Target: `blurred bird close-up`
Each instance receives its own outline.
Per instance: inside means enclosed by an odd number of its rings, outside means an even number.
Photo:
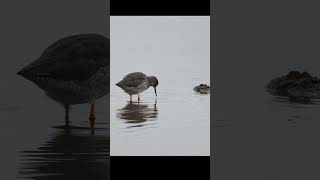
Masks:
[[[90,127],[94,128],[95,112],[95,101],[109,93],[110,71],[110,40],[102,35],[94,34],[79,34],[60,39],[54,43],[43,51],[39,58],[20,70],[17,74],[18,74],[38,85],[43,90],[44,90],[47,96],[63,105],[65,109],[65,122],[67,127],[69,124],[69,111],[71,105],[87,103],[91,105],[89,118],[90,122]]]

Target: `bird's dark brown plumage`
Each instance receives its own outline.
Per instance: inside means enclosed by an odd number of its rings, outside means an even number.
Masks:
[[[120,82],[115,85],[118,85],[120,87],[126,86],[127,87],[135,87],[139,86],[142,82],[146,81],[148,76],[147,77],[144,73],[138,72],[134,72],[136,73],[131,73],[125,76]]]
[[[106,57],[110,57],[110,41],[103,36],[95,34],[80,34],[61,39],[50,46],[46,49],[44,51],[38,59],[27,66],[21,70],[18,74],[26,76],[45,76],[56,79],[60,80],[69,81],[75,80],[82,81],[87,79],[97,72],[98,69],[110,63],[109,58],[105,59]]]
[[[90,103],[91,105],[89,120],[90,120],[90,127],[94,127],[95,114],[94,116],[95,100],[100,98],[109,93],[110,75],[109,76],[110,68],[110,43],[109,39],[97,34],[77,34],[79,35],[70,36],[59,40],[44,50],[39,58],[19,71],[18,74],[32,81],[45,91],[48,96],[54,100],[63,104],[65,108],[65,118],[66,126],[69,126],[69,106],[75,104]]]

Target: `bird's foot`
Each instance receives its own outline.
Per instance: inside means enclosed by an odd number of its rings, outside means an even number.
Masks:
[[[65,107],[65,124],[66,128],[68,128],[70,123],[69,119],[69,115],[70,105],[66,104]]]
[[[65,122],[65,127],[68,128],[69,128],[70,124],[70,121],[66,119]]]
[[[95,104],[91,104],[90,117],[89,115],[90,127],[93,128],[94,128],[95,120]]]
[[[90,128],[93,129],[95,124],[95,117],[90,115],[89,120],[90,124]]]

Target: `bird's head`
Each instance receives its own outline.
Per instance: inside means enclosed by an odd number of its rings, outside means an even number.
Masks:
[[[156,88],[157,87],[159,83],[157,78],[155,76],[151,76],[147,78],[149,79],[149,85],[153,87],[154,87],[154,90],[157,97],[157,93]]]

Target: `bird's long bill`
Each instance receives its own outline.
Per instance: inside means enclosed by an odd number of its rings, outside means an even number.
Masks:
[[[155,88],[154,86],[155,95],[157,96],[156,86]]]

